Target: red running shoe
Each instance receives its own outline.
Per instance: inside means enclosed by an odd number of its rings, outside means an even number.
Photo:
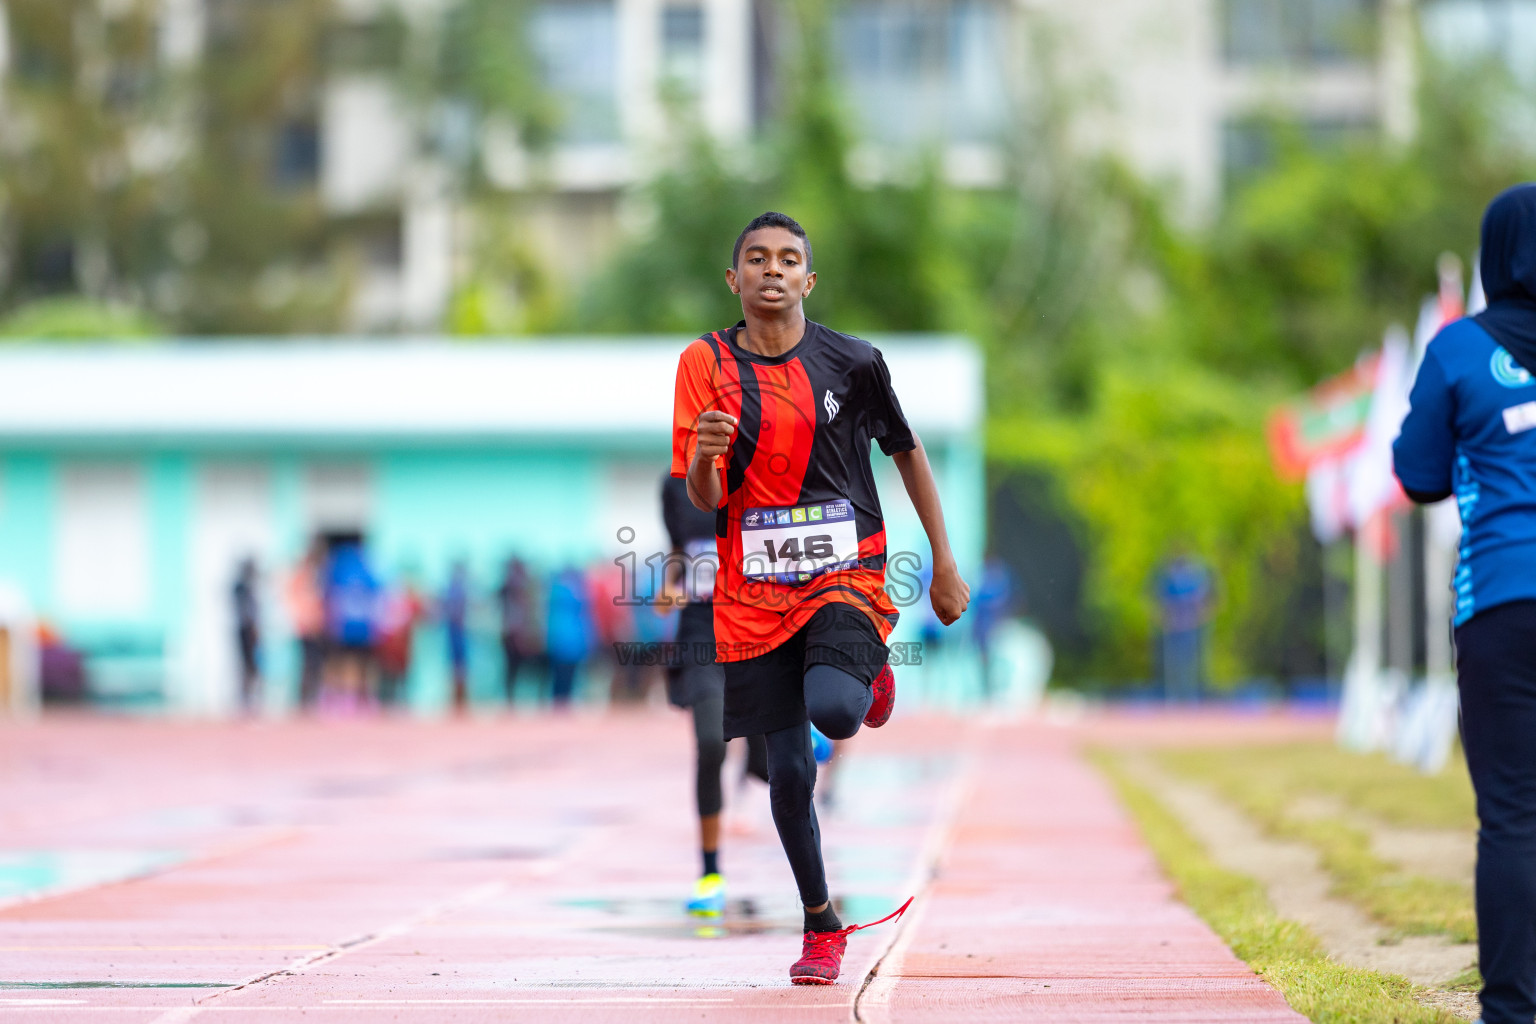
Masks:
[[[888,720],[894,707],[895,691],[894,673],[889,665],[885,665],[871,684],[873,699],[870,707],[864,719],[864,725],[874,728],[882,727]]]
[[[847,937],[852,928],[829,932],[804,932],[802,957],[789,969],[792,983],[798,985],[831,985],[838,979],[841,963],[846,949]]]
[[[846,949],[847,937],[853,932],[877,925],[901,916],[913,901],[910,897],[900,908],[880,920],[867,925],[854,925],[832,932],[804,932],[802,957],[789,969],[792,983],[798,985],[831,985],[838,979],[842,960]]]

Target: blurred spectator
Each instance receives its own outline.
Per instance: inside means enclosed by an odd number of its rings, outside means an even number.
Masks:
[[[322,540],[315,538],[300,561],[289,574],[284,591],[288,615],[300,647],[300,684],[299,699],[301,707],[312,707],[318,695],[325,655],[327,624],[323,582],[326,559]]]
[[[40,665],[40,683],[42,698],[45,703],[82,703],[89,697],[83,656],[81,652],[67,645],[59,634],[47,623],[39,621],[37,631]]]
[[[973,634],[978,647],[982,663],[983,697],[991,699],[991,660],[992,634],[998,623],[1010,616],[1014,610],[1015,592],[1012,573],[1007,564],[993,556],[984,562],[981,578],[973,596],[968,610],[972,618]]]
[[[453,689],[452,700],[455,711],[462,712],[467,708],[469,584],[467,564],[461,559],[453,563],[447,585],[440,599],[439,606],[446,637]]]
[[[537,646],[534,637],[535,616],[533,606],[532,583],[525,563],[516,556],[506,561],[502,582],[496,592],[501,622],[500,637],[504,660],[504,684],[508,702],[512,702],[516,678],[525,660],[534,653]]]
[[[1159,612],[1161,636],[1160,659],[1164,698],[1174,701],[1194,701],[1200,696],[1203,682],[1204,630],[1211,602],[1211,581],[1209,572],[1200,558],[1185,550],[1177,550],[1158,570],[1154,586]]]
[[[635,625],[632,605],[623,601],[623,569],[611,563],[599,563],[588,575],[590,594],[590,612],[595,634],[596,648],[593,652],[595,660],[604,668],[597,670],[608,676],[610,700],[614,703],[634,703],[643,696],[640,691],[640,659],[632,658],[621,661],[616,655],[615,644],[631,642],[635,639]]]
[[[576,672],[590,652],[594,631],[591,619],[589,590],[581,570],[568,566],[551,579],[548,608],[546,648],[551,670],[551,697],[556,708],[568,706],[572,697]]]
[[[400,701],[411,668],[414,629],[426,618],[427,605],[415,583],[413,572],[404,572],[396,586],[387,589],[382,604],[378,650],[380,680],[379,703],[388,706]]]
[[[236,630],[236,639],[240,668],[240,705],[245,714],[257,713],[261,690],[261,678],[259,661],[260,623],[258,592],[259,579],[255,559],[247,557],[240,562],[232,592]]]
[[[367,695],[373,692],[377,666],[376,653],[381,584],[368,565],[359,541],[345,541],[334,546],[331,553],[325,591],[326,611],[332,648],[327,661],[325,687],[321,702],[331,710],[349,712],[359,710]]]
[[[678,605],[657,603],[665,584],[655,573],[639,573],[637,596],[648,604],[653,611],[649,613],[633,608],[631,618],[634,639],[642,645],[665,643],[676,637]],[[654,687],[661,687],[665,693],[667,670],[664,664],[648,665],[645,661],[658,659],[637,658],[639,675],[637,700],[647,700]]]

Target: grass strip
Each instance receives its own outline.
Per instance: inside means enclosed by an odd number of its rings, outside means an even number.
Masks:
[[[1257,881],[1217,865],[1168,810],[1130,776],[1120,761],[1102,750],[1091,756],[1108,777],[1173,883],[1181,899],[1200,915],[1237,955],[1283,994],[1290,1006],[1318,1024],[1460,1024],[1459,1019],[1445,1011],[1419,1004],[1413,997],[1414,985],[1400,977],[1343,965],[1330,960],[1317,937],[1300,924],[1278,917]]]
[[[1483,986],[1483,980],[1478,967],[1474,965],[1442,986],[1446,991],[1462,992],[1479,992]]]
[[[1474,796],[1465,762],[1458,750],[1440,774],[1427,775],[1380,752],[1362,753],[1345,750],[1326,741],[1180,751],[1180,758],[1192,764],[1201,763],[1219,767],[1226,773],[1238,772],[1290,796],[1300,793],[1329,796],[1366,815],[1389,824],[1420,828],[1475,831],[1477,825]]]
[[[1357,905],[1374,919],[1401,935],[1445,935],[1458,942],[1474,942],[1477,934],[1471,885],[1411,874],[1374,853],[1369,831],[1336,817],[1300,817],[1289,810],[1298,795],[1320,793],[1339,798],[1355,810],[1373,813],[1356,801],[1372,781],[1380,791],[1366,803],[1399,808],[1395,816],[1399,822],[1416,793],[1423,797],[1426,808],[1414,824],[1422,824],[1424,819],[1447,820],[1455,814],[1453,788],[1442,778],[1424,777],[1403,766],[1382,763],[1376,756],[1354,754],[1322,744],[1267,748],[1182,750],[1162,752],[1161,764],[1178,775],[1213,786],[1221,796],[1252,817],[1271,837],[1301,841],[1318,850],[1322,865],[1333,880],[1332,893]]]

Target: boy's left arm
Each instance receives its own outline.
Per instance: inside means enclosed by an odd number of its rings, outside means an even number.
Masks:
[[[926,532],[933,555],[933,569],[930,598],[936,616],[946,626],[956,621],[967,608],[970,594],[969,587],[961,577],[947,537],[941,504],[934,476],[921,441],[914,433],[915,447],[891,456],[901,476],[908,495]]]

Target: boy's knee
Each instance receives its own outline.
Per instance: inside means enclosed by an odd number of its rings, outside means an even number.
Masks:
[[[812,710],[810,716],[817,729],[830,740],[843,740],[855,735],[863,721],[850,709],[841,705],[835,705],[827,708]]]
[[[869,686],[851,673],[832,665],[816,663],[807,672],[805,689],[807,710],[811,720],[818,730],[832,740],[846,739],[857,733],[871,698]]]
[[[810,720],[821,733],[832,740],[844,740],[855,734],[861,725],[864,706],[854,699],[859,694],[843,691],[825,690],[819,693],[807,695],[807,709]]]

